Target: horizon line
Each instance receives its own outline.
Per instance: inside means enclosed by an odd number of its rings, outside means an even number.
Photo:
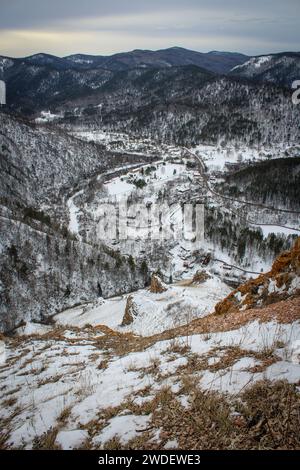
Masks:
[[[289,54],[299,54],[300,52],[299,50],[282,50],[282,51],[259,54],[250,55],[243,52],[227,50],[219,50],[213,49],[206,52],[201,51],[193,49],[189,49],[185,47],[181,46],[169,46],[169,47],[157,49],[140,49],[138,48],[127,51],[121,51],[110,54],[90,54],[86,52],[76,52],[66,55],[61,56],[46,52],[41,52],[41,51],[28,55],[12,56],[0,53],[1,57],[13,59],[26,59],[40,55],[48,56],[61,59],[65,59],[74,56],[79,55],[93,57],[97,58],[98,57],[111,57],[122,54],[130,54],[136,52],[157,52],[178,49],[205,55],[214,53],[225,54],[236,54],[243,55],[250,58],[255,57],[259,57],[268,55]]]

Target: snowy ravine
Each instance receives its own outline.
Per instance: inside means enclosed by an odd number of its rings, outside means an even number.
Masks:
[[[67,205],[69,212],[70,217],[69,228],[70,232],[77,235],[79,238],[79,231],[78,212],[79,212],[77,207],[75,204],[74,199],[79,196],[83,193],[83,189],[72,196],[72,197],[68,199],[67,204]]]

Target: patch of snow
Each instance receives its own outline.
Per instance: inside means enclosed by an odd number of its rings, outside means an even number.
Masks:
[[[167,362],[162,363],[159,368],[163,376],[165,375],[174,374],[179,367],[184,366],[187,364],[187,358],[185,357],[179,357],[179,358],[173,361]]]
[[[94,326],[104,325],[115,330],[122,322],[126,305],[126,296],[123,297],[118,297],[107,300],[102,300],[95,304],[89,306],[73,308],[65,311],[55,316],[55,319],[58,324],[78,327],[82,327],[88,324]]]
[[[255,381],[262,377],[261,374],[254,374],[250,372],[235,370],[233,367],[232,369],[224,372],[224,370],[217,372],[204,371],[201,376],[200,384],[202,389],[208,390],[212,390],[219,391],[223,393],[237,394],[246,387],[256,382]]]
[[[6,350],[5,343],[4,341],[0,341],[0,364],[4,364],[6,359]]]
[[[253,61],[255,67],[258,68],[262,65],[269,62],[272,58],[272,56],[263,56],[259,57],[254,60]]]
[[[63,117],[63,115],[62,113],[58,114],[54,114],[49,111],[42,111],[40,117],[35,119],[35,122],[41,124],[52,122],[59,119]]]
[[[119,197],[124,195],[127,194],[129,195],[134,189],[135,188],[133,184],[131,184],[126,181],[122,181],[122,177],[118,177],[113,179],[109,182],[105,183],[105,186],[110,196],[117,196]]]
[[[292,281],[290,286],[288,292],[290,295],[294,293],[298,290],[300,290],[300,277],[298,276],[296,276]]]
[[[254,227],[259,227],[262,231],[264,238],[267,238],[270,234],[274,234],[293,235],[300,235],[300,230],[295,228],[290,228],[281,226],[273,225],[265,225],[255,224]]]
[[[179,445],[177,441],[178,440],[171,440],[173,441],[169,441],[164,445],[164,449],[169,450],[174,449],[178,449]]]
[[[52,331],[53,328],[51,326],[39,324],[37,323],[28,322],[23,326],[17,328],[16,333],[20,336],[41,335],[46,334],[51,331]]]
[[[79,447],[88,437],[88,432],[84,430],[69,430],[71,431],[66,430],[68,431],[60,431],[57,436],[56,441],[57,444],[61,446],[62,450],[73,450]]]
[[[296,364],[300,364],[300,339],[298,340],[296,340],[291,343],[289,348],[288,351],[288,357],[292,363]]]
[[[107,442],[116,437],[119,438],[122,444],[125,444],[137,436],[139,432],[146,428],[148,424],[151,419],[151,415],[145,416],[126,415],[124,416],[117,416],[111,419],[109,423],[100,434],[93,439],[93,443],[96,445],[103,445]]]
[[[291,383],[298,383],[300,378],[300,365],[286,361],[281,361],[273,364],[267,368],[264,374],[264,378],[275,381],[276,380],[285,380]]]
[[[190,404],[189,402],[189,398],[188,397],[184,395],[181,395],[177,397],[177,398],[179,402],[183,408],[189,408]]]
[[[244,349],[258,352],[264,349],[272,347],[276,342],[281,341],[288,343],[300,338],[300,323],[296,322],[292,324],[279,324],[275,322],[264,323],[260,324],[258,321],[254,321],[241,327],[241,328],[234,330],[217,333],[213,333],[209,334],[209,339],[205,338],[205,335],[196,335],[191,337],[191,348],[194,353],[203,354],[216,347],[242,347]]]
[[[270,279],[268,287],[268,293],[271,294],[276,293],[280,293],[284,292],[285,288],[285,285],[284,285],[280,288],[277,287],[276,280]]]
[[[249,60],[246,62],[240,65],[234,67],[230,70],[233,71],[247,69],[249,69],[249,72],[251,72],[251,70],[260,68],[262,65],[266,64],[271,61],[272,57],[273,56],[262,56],[260,57],[254,57]]]

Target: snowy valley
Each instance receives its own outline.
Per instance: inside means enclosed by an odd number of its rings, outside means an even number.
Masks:
[[[292,105],[287,84],[299,68],[299,54],[274,55],[251,58],[241,55],[187,53],[177,47],[164,51],[136,51],[120,57],[106,58],[78,55],[61,58],[40,54],[22,59],[0,58],[0,75],[7,80],[11,105],[0,110],[0,447],[4,449],[299,449],[300,337],[300,171],[299,111]],[[33,75],[38,86],[34,91],[28,86]],[[22,97],[14,93],[16,85],[25,92]]]

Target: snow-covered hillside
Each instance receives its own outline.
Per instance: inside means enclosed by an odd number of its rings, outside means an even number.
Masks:
[[[6,363],[0,366],[1,387],[1,442],[6,448],[31,449],[77,449],[135,449],[139,448],[160,449],[192,448],[197,440],[199,449],[221,448],[229,437],[234,448],[272,448],[272,428],[263,426],[260,430],[260,441],[256,441],[256,429],[251,422],[255,415],[258,399],[262,418],[269,419],[271,402],[277,408],[276,419],[284,421],[287,411],[282,400],[288,395],[290,406],[289,428],[277,429],[278,444],[291,448],[295,445],[296,415],[299,397],[296,386],[300,378],[299,352],[300,346],[299,301],[297,314],[289,317],[289,324],[270,316],[261,322],[264,312],[257,311],[255,319],[235,327],[230,317],[221,323],[217,318],[209,317],[209,323],[204,319],[179,330],[168,338],[168,334],[147,339],[111,330],[106,327],[43,327],[20,330],[20,336],[6,340]],[[218,437],[214,439],[210,424],[194,427],[192,436],[184,433],[191,428],[189,416],[208,421],[221,419],[227,429],[218,430]],[[181,421],[179,426],[174,416]]]
[[[121,326],[129,295],[105,300],[100,300],[93,304],[75,308],[64,312],[56,316],[55,320],[59,325],[79,327],[83,327],[87,324],[94,326],[103,325],[120,332],[130,332],[144,336],[150,336],[188,323],[194,319],[204,317],[213,311],[216,303],[225,297],[231,290],[217,278],[211,278],[199,285],[186,281],[181,285],[166,286],[166,291],[160,294],[152,293],[146,289],[140,290],[130,295],[132,301],[135,307],[134,318],[133,322],[127,326]]]
[[[299,79],[300,65],[300,57],[299,53],[283,53],[281,54],[265,55],[263,56],[253,57],[244,63],[234,67],[231,71],[229,75],[245,78],[257,80],[261,82],[268,82],[287,87],[291,87],[293,81]]]

